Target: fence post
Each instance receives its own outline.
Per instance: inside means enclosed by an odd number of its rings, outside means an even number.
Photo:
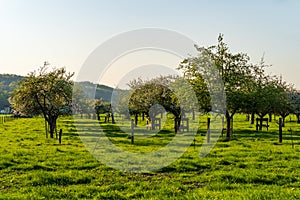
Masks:
[[[135,124],[133,118],[131,121],[131,144],[134,144],[134,130]]]
[[[207,118],[207,143],[210,143],[210,118]]]
[[[279,143],[282,143],[282,118],[279,118]]]

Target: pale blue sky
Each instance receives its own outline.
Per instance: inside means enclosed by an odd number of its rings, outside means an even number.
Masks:
[[[206,46],[216,44],[218,34],[223,33],[227,44],[233,52],[246,52],[251,58],[253,63],[257,63],[264,52],[266,63],[274,65],[268,70],[274,74],[282,74],[284,79],[294,84],[300,90],[300,67],[298,62],[300,55],[300,1],[294,0],[237,1],[230,0],[226,1],[216,0],[205,1],[195,0],[118,0],[97,1],[93,0],[84,1],[74,0],[0,0],[0,73],[12,73],[24,75],[40,66],[46,60],[56,66],[66,66],[69,71],[78,72],[81,66],[90,53],[100,44],[115,35],[127,31],[148,27],[153,27],[173,30],[181,33],[196,41],[199,46]]]

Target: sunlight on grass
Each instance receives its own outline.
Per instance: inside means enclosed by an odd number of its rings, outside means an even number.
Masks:
[[[180,158],[171,164],[155,172],[138,174],[121,172],[108,167],[96,159],[89,153],[80,139],[71,118],[60,118],[58,126],[63,129],[63,138],[61,146],[56,139],[45,139],[43,118],[17,119],[0,125],[1,152],[0,157],[0,199],[103,199],[164,199],[168,198],[191,199],[295,199],[300,196],[299,160],[300,156],[300,125],[296,124],[295,119],[287,120],[282,144],[278,144],[278,127],[275,121],[271,122],[269,131],[255,131],[255,126],[246,121],[244,115],[237,115],[234,122],[233,140],[228,141],[221,137],[209,154],[205,158],[199,159],[199,151],[202,143],[205,138],[206,116],[201,117],[200,129],[195,139],[195,147],[193,143]],[[171,141],[174,136],[171,119],[160,132],[156,133],[147,130],[143,121],[136,129],[136,137],[135,144],[131,144],[129,135],[124,130],[130,129],[129,124],[123,124],[117,119],[117,125],[98,123],[98,127],[102,129],[112,142],[119,147],[127,151],[138,152],[149,152],[157,150]],[[82,119],[88,130],[91,119]],[[293,138],[294,148],[292,148],[292,140],[289,128],[293,129]],[[94,134],[98,133],[90,131]]]

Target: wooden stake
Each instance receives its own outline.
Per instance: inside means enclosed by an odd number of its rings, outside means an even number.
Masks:
[[[210,143],[210,118],[207,118],[207,143]]]
[[[282,143],[282,118],[279,118],[279,143]]]

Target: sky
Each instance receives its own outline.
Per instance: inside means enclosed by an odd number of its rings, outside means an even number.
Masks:
[[[75,76],[79,73],[82,66],[89,56],[99,45],[117,35],[128,31],[145,28],[157,28],[175,31],[189,37],[200,46],[209,46],[217,43],[217,38],[220,33],[224,34],[224,40],[232,52],[243,52],[249,55],[252,63],[258,63],[263,55],[266,63],[272,65],[268,69],[268,73],[280,75],[288,82],[294,84],[296,88],[300,89],[299,67],[300,39],[300,0],[267,0],[261,1],[255,0],[247,1],[229,0],[225,1],[217,0],[107,0],[25,0],[0,0],[0,73],[25,75],[43,65],[44,61],[48,61],[52,66],[61,67],[66,67],[68,71],[75,72]],[[107,74],[102,83],[115,87],[120,79],[125,80],[122,74],[128,74],[129,70],[125,67],[115,66],[120,75]],[[117,62],[124,64],[124,59]]]

